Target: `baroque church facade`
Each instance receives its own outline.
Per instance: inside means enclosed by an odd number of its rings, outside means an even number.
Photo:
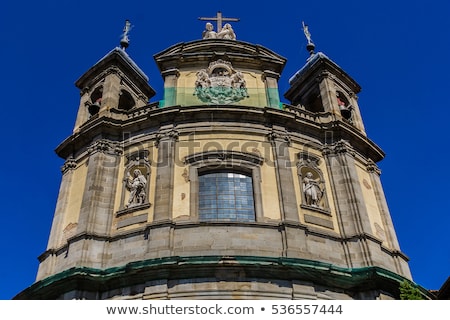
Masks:
[[[238,40],[230,23],[223,25],[219,14],[217,31],[208,21],[201,40],[176,44],[153,56],[164,81],[164,100],[149,102],[155,94],[147,76],[127,54],[129,22],[125,27],[121,47],[114,48],[75,82],[81,95],[73,133],[57,147],[56,152],[64,161],[61,184],[47,249],[42,253],[36,282],[17,295],[15,299],[398,299],[400,282],[411,279],[407,258],[400,249],[380,180],[380,172],[376,164],[384,157],[383,151],[367,137],[358,104],[359,85],[331,59],[321,52],[314,52],[314,46],[306,25],[304,29],[308,41],[309,59],[289,80],[290,88],[283,94],[288,103],[281,103],[278,82],[287,60],[266,47]]]

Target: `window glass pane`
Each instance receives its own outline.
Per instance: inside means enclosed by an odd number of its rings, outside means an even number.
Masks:
[[[243,221],[255,221],[252,178],[243,174],[230,172],[217,172],[213,173],[209,173],[199,176],[199,216],[200,220]]]

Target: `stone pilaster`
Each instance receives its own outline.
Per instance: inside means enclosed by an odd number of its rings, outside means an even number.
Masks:
[[[164,106],[171,106],[176,105],[177,101],[177,86],[178,78],[180,74],[178,70],[178,69],[173,68],[175,69],[170,69],[163,72],[162,75],[164,78]]]
[[[362,117],[358,103],[358,96],[353,92],[351,90],[348,94],[350,99],[350,105],[352,106],[353,120],[353,125],[357,128],[365,135],[366,135],[364,124],[362,118]]]
[[[52,249],[57,248],[63,244],[63,237],[64,219],[67,213],[66,212],[70,197],[70,190],[72,182],[73,176],[73,171],[77,165],[76,161],[72,158],[68,158],[65,162],[61,169],[62,173],[62,177],[55,212],[52,224],[51,232],[49,238],[47,249]]]
[[[73,131],[74,133],[79,131],[80,126],[88,120],[89,118],[88,106],[90,102],[90,99],[87,88],[84,88],[84,89],[80,91],[80,102],[77,115],[76,120]]]
[[[336,92],[332,83],[332,74],[327,71],[322,71],[320,75],[317,78],[318,83],[319,81],[320,94],[322,101],[323,107],[325,112],[331,112],[335,114],[341,114],[338,107],[336,102],[335,104],[336,98]]]
[[[103,93],[100,113],[104,109],[117,108],[119,104],[120,92],[120,82],[121,78],[120,75],[120,71],[116,68],[110,68],[107,72],[103,86]]]
[[[158,134],[157,138],[158,158],[156,173],[155,205],[154,210],[154,221],[167,220],[172,218],[173,192],[174,175],[175,155],[175,146],[178,139],[178,132],[174,130],[171,130],[167,132]]]
[[[268,135],[270,142],[271,142],[277,181],[277,186],[280,202],[280,208],[282,215],[282,219],[286,221],[293,221],[298,222],[299,220],[298,205],[296,199],[292,170],[292,165],[289,153],[290,140],[288,135],[284,133],[280,133],[273,131]]]
[[[372,234],[369,216],[365,205],[361,186],[357,174],[354,156],[354,152],[351,146],[348,142],[341,140],[334,144],[324,147],[323,152],[327,167],[334,201],[337,213],[337,218],[341,235],[345,239],[360,239],[352,244],[349,240],[343,243],[346,257],[349,267],[372,265],[368,247],[364,239],[367,234]]]
[[[378,207],[383,224],[383,227],[385,235],[385,241],[384,245],[390,249],[395,253],[400,253],[400,248],[398,240],[395,231],[393,223],[387,203],[382,186],[380,176],[381,172],[377,165],[373,161],[369,159],[367,166],[367,171],[369,172],[371,180],[371,184],[374,189],[374,193],[376,198]],[[396,272],[408,278],[411,278],[411,275],[409,267],[404,259],[399,255],[394,255],[393,258]]]
[[[386,246],[392,249],[399,249],[399,244],[395,233],[393,223],[389,211],[382,187],[380,177],[381,172],[375,163],[371,160],[369,160],[367,166],[367,171],[370,173],[371,183],[374,189],[374,193],[376,198],[379,211],[381,215],[382,220],[385,233],[386,241]]]
[[[87,176],[80,212],[80,216],[77,231],[78,234],[83,233],[101,235],[108,235],[111,228],[111,223],[114,212],[114,199],[116,192],[120,157],[122,150],[117,143],[106,140],[96,140],[90,147],[88,151],[89,153]]]
[[[278,87],[278,80],[280,75],[277,73],[273,72],[269,70],[265,70],[263,74],[262,78],[265,84],[266,89],[267,105],[270,107],[279,108],[280,104],[280,101]]]

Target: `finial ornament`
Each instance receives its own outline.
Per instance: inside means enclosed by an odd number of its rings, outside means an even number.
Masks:
[[[314,52],[315,46],[311,38],[311,32],[310,34],[308,25],[306,25],[304,21],[302,21],[303,31],[308,42],[306,47],[311,56],[312,54],[313,56]]]
[[[129,32],[131,29],[131,24],[129,20],[127,20],[126,19],[125,24],[123,31],[122,37],[120,43],[122,49],[125,50],[129,45],[129,40],[128,36]]]
[[[214,38],[235,40],[236,36],[233,30],[231,25],[228,23],[222,26],[223,22],[233,22],[231,21],[237,22],[241,20],[237,18],[227,18],[223,17],[221,12],[218,10],[216,17],[200,17],[197,19],[204,21],[217,21],[217,31],[212,30],[214,29],[213,25],[209,22],[206,23],[205,29],[202,34],[202,39],[214,39]]]

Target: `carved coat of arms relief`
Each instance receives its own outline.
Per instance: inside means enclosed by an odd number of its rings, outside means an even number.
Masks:
[[[195,83],[195,90],[194,94],[203,102],[209,104],[230,104],[241,100],[248,97],[245,79],[240,71],[236,71],[229,62],[220,59],[211,63],[207,69],[203,69],[197,72],[197,79]]]

